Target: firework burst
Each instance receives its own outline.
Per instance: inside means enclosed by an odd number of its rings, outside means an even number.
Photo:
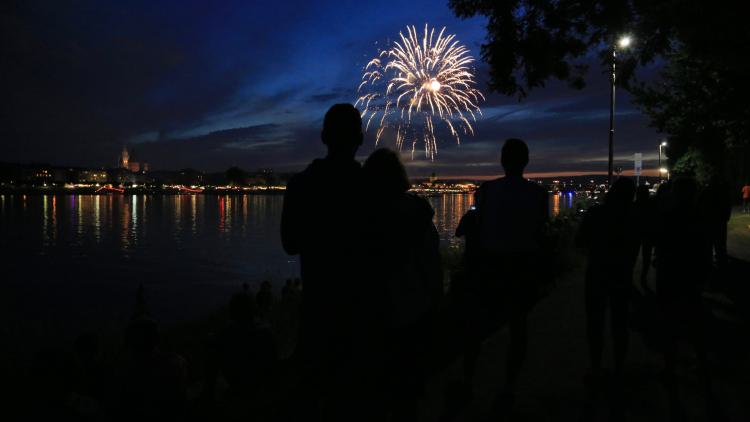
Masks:
[[[456,142],[460,145],[461,135],[474,133],[471,122],[475,122],[477,114],[481,115],[479,101],[484,99],[482,93],[474,87],[476,83],[471,66],[474,60],[467,48],[456,40],[454,34],[446,35],[444,27],[436,35],[436,30],[425,25],[421,38],[414,26],[407,26],[406,33],[400,32],[400,41],[394,41],[387,49],[382,51],[365,66],[355,105],[361,107],[363,119],[366,123],[366,131],[373,123],[377,126],[376,135],[376,145],[380,140],[386,127],[394,127],[397,147],[401,149],[405,143],[410,143],[413,157],[418,141],[423,141],[426,158],[434,159],[437,151],[436,125],[444,124]]]

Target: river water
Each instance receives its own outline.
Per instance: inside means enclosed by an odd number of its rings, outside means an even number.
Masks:
[[[168,322],[178,321],[204,314],[225,303],[230,295],[247,282],[254,291],[263,280],[270,280],[278,290],[286,278],[299,276],[298,260],[283,253],[279,236],[280,217],[283,197],[277,194],[228,195],[6,195],[0,195],[0,275],[0,316],[7,319],[38,320],[50,324],[85,326],[125,320],[131,314],[136,287],[142,283],[146,286],[147,299],[156,318]],[[444,247],[456,246],[461,241],[452,236],[460,218],[471,206],[472,194],[445,194],[428,198],[435,211],[435,221]],[[553,195],[550,200],[550,213],[555,214],[573,203],[570,197]]]

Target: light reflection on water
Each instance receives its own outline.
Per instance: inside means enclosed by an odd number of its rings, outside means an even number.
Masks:
[[[0,195],[0,254],[5,286],[24,286],[30,290],[39,289],[55,300],[51,307],[85,309],[94,305],[127,313],[132,303],[132,293],[140,282],[149,285],[150,294],[162,298],[152,300],[170,308],[159,313],[162,318],[178,318],[225,302],[227,296],[245,281],[255,290],[261,281],[269,279],[278,289],[286,278],[299,276],[298,258],[286,256],[281,246],[279,229],[283,195]],[[473,203],[472,194],[447,194],[427,198],[435,211],[434,220],[443,245],[455,247],[461,242],[453,235],[460,219]],[[550,212],[556,213],[572,204],[572,197],[551,197]],[[16,306],[34,308],[40,305],[17,300]],[[87,297],[108,298],[94,304],[86,303]]]
[[[440,235],[441,243],[453,247],[457,246],[461,243],[461,239],[455,237],[455,231],[459,223],[461,218],[470,208],[473,203],[473,194],[447,194],[437,196],[429,197],[428,200],[435,211],[435,215],[433,220]]]
[[[281,195],[74,195],[63,196],[49,195],[2,195],[0,201],[0,222],[18,235],[21,242],[17,249],[38,254],[50,253],[63,255],[106,256],[109,260],[145,256],[159,249],[186,251],[185,260],[190,259],[192,254],[200,252],[199,261],[219,263],[221,268],[241,275],[273,273],[286,277],[296,275],[296,270],[281,248],[278,230],[283,199]],[[434,222],[440,234],[441,241],[450,246],[457,246],[460,241],[453,235],[461,218],[473,204],[473,194],[445,194],[426,198],[435,210]],[[550,195],[550,215],[556,215],[563,209],[573,207],[573,195]],[[179,263],[180,269],[186,268],[184,262]]]

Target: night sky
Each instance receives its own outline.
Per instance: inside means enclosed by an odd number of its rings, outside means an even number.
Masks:
[[[447,27],[478,58],[485,32],[483,19],[461,20],[453,16],[445,1],[391,1],[385,2],[309,1],[28,1],[2,5],[2,115],[0,119],[0,162],[40,162],[77,166],[114,166],[123,144],[129,144],[137,161],[148,161],[153,169],[179,169],[187,166],[213,172],[235,165],[251,170],[268,166],[280,173],[302,169],[311,159],[325,154],[319,138],[324,111],[335,102],[354,102],[362,68],[384,43],[395,38],[406,25]],[[475,124],[476,136],[464,138],[460,148],[449,138],[441,140],[438,157],[433,163],[418,153],[413,161],[403,152],[411,176],[424,176],[434,171],[442,177],[485,176],[500,174],[499,152],[502,141],[510,136],[525,139],[532,150],[529,172],[556,174],[606,172],[608,117],[608,79],[593,57],[587,88],[579,92],[555,81],[533,92],[525,101],[486,92],[487,65],[477,60],[478,86],[488,97],[481,107],[485,116]],[[646,169],[654,167],[659,134],[648,126],[648,120],[631,103],[626,93],[619,91],[616,127],[616,164],[631,169],[633,152],[644,152]],[[374,138],[369,132],[361,158],[373,150]]]

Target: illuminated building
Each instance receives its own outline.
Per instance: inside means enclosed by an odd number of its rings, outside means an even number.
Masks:
[[[108,180],[108,173],[104,170],[96,170],[84,169],[78,171],[77,177],[78,183],[87,183],[85,182],[94,183],[106,183]]]
[[[122,168],[129,169],[129,162],[130,158],[129,153],[127,150],[126,146],[123,146],[123,147],[120,158],[119,159],[119,167]]]
[[[133,158],[128,151],[126,146],[123,147],[119,160],[118,168],[126,169],[134,173],[145,172],[149,171],[149,167],[148,163],[144,162],[143,163],[133,160]]]

